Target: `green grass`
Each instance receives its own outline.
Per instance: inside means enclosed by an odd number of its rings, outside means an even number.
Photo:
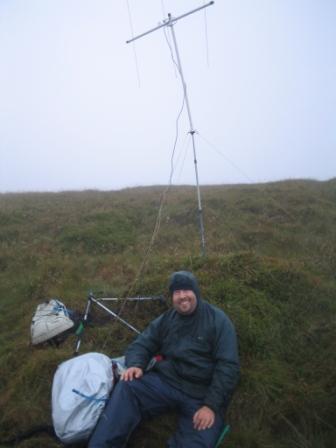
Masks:
[[[163,187],[126,189],[118,192],[85,191],[81,192],[11,194],[0,194],[0,441],[36,425],[51,423],[50,394],[53,375],[58,364],[73,355],[75,336],[70,336],[60,348],[30,346],[30,322],[37,305],[48,298],[59,297],[70,308],[80,313],[84,311],[88,291],[119,296],[167,294],[167,279],[172,270],[191,269],[198,277],[204,297],[224,310],[233,319],[238,332],[243,376],[227,416],[232,429],[224,444],[229,448],[330,448],[334,446],[336,413],[336,356],[335,351],[336,329],[336,179],[326,182],[303,180],[254,185],[206,186],[202,188],[207,254],[201,258],[197,219],[196,191],[191,187],[172,187],[162,213],[160,230],[148,257],[146,253],[153,232]],[[100,351],[110,356],[119,356],[134,336],[127,328],[95,310],[83,337],[82,352]],[[162,448],[175,425],[175,415],[170,415],[141,426],[129,443],[130,447]],[[121,316],[140,329],[166,308],[157,304],[126,304]],[[44,434],[20,443],[22,447],[58,447],[59,443]]]

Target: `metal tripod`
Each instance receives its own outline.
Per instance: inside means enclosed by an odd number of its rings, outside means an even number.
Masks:
[[[117,314],[101,302],[133,301],[141,301],[139,302],[158,300],[162,302],[165,300],[162,296],[144,297],[138,297],[122,299],[118,298],[95,298],[92,292],[90,292],[87,299],[87,303],[84,315],[76,331],[77,338],[75,350],[73,355],[78,355],[81,343],[81,341],[84,329],[87,322],[91,307],[94,304],[109,314],[120,322],[126,326],[135,333],[140,334],[140,331],[123,319]]]

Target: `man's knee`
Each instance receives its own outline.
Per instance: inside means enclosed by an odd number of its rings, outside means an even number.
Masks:
[[[128,383],[124,381],[118,381],[118,382],[115,386],[112,391],[111,399],[117,400],[120,399],[124,399],[125,396],[129,395],[130,391],[130,388]]]
[[[119,381],[115,386],[112,391],[112,393],[106,406],[103,412],[103,417],[114,418],[120,413],[121,408],[125,410],[135,407],[137,407],[135,402],[134,395],[132,390],[132,386],[127,382]]]
[[[122,393],[129,394],[129,393],[133,393],[139,390],[142,390],[143,388],[142,378],[138,379],[136,379],[129,381],[119,380],[114,389],[113,393],[115,393],[115,390],[119,389],[121,394]]]

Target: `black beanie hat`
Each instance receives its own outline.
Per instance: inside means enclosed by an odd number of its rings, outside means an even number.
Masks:
[[[169,285],[169,290],[172,295],[175,290],[192,290],[198,299],[200,298],[200,293],[197,280],[195,276],[191,273],[187,271],[179,271],[173,273],[170,278]]]

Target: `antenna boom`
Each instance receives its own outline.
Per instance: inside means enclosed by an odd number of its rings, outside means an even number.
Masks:
[[[165,21],[156,27],[149,30],[126,41],[127,45],[128,44],[145,36],[165,26],[168,26],[170,21],[172,20],[176,22],[181,19],[196,12],[212,5],[216,2],[212,1],[211,1],[210,2],[195,9],[181,15]],[[168,14],[169,18],[172,15]]]

